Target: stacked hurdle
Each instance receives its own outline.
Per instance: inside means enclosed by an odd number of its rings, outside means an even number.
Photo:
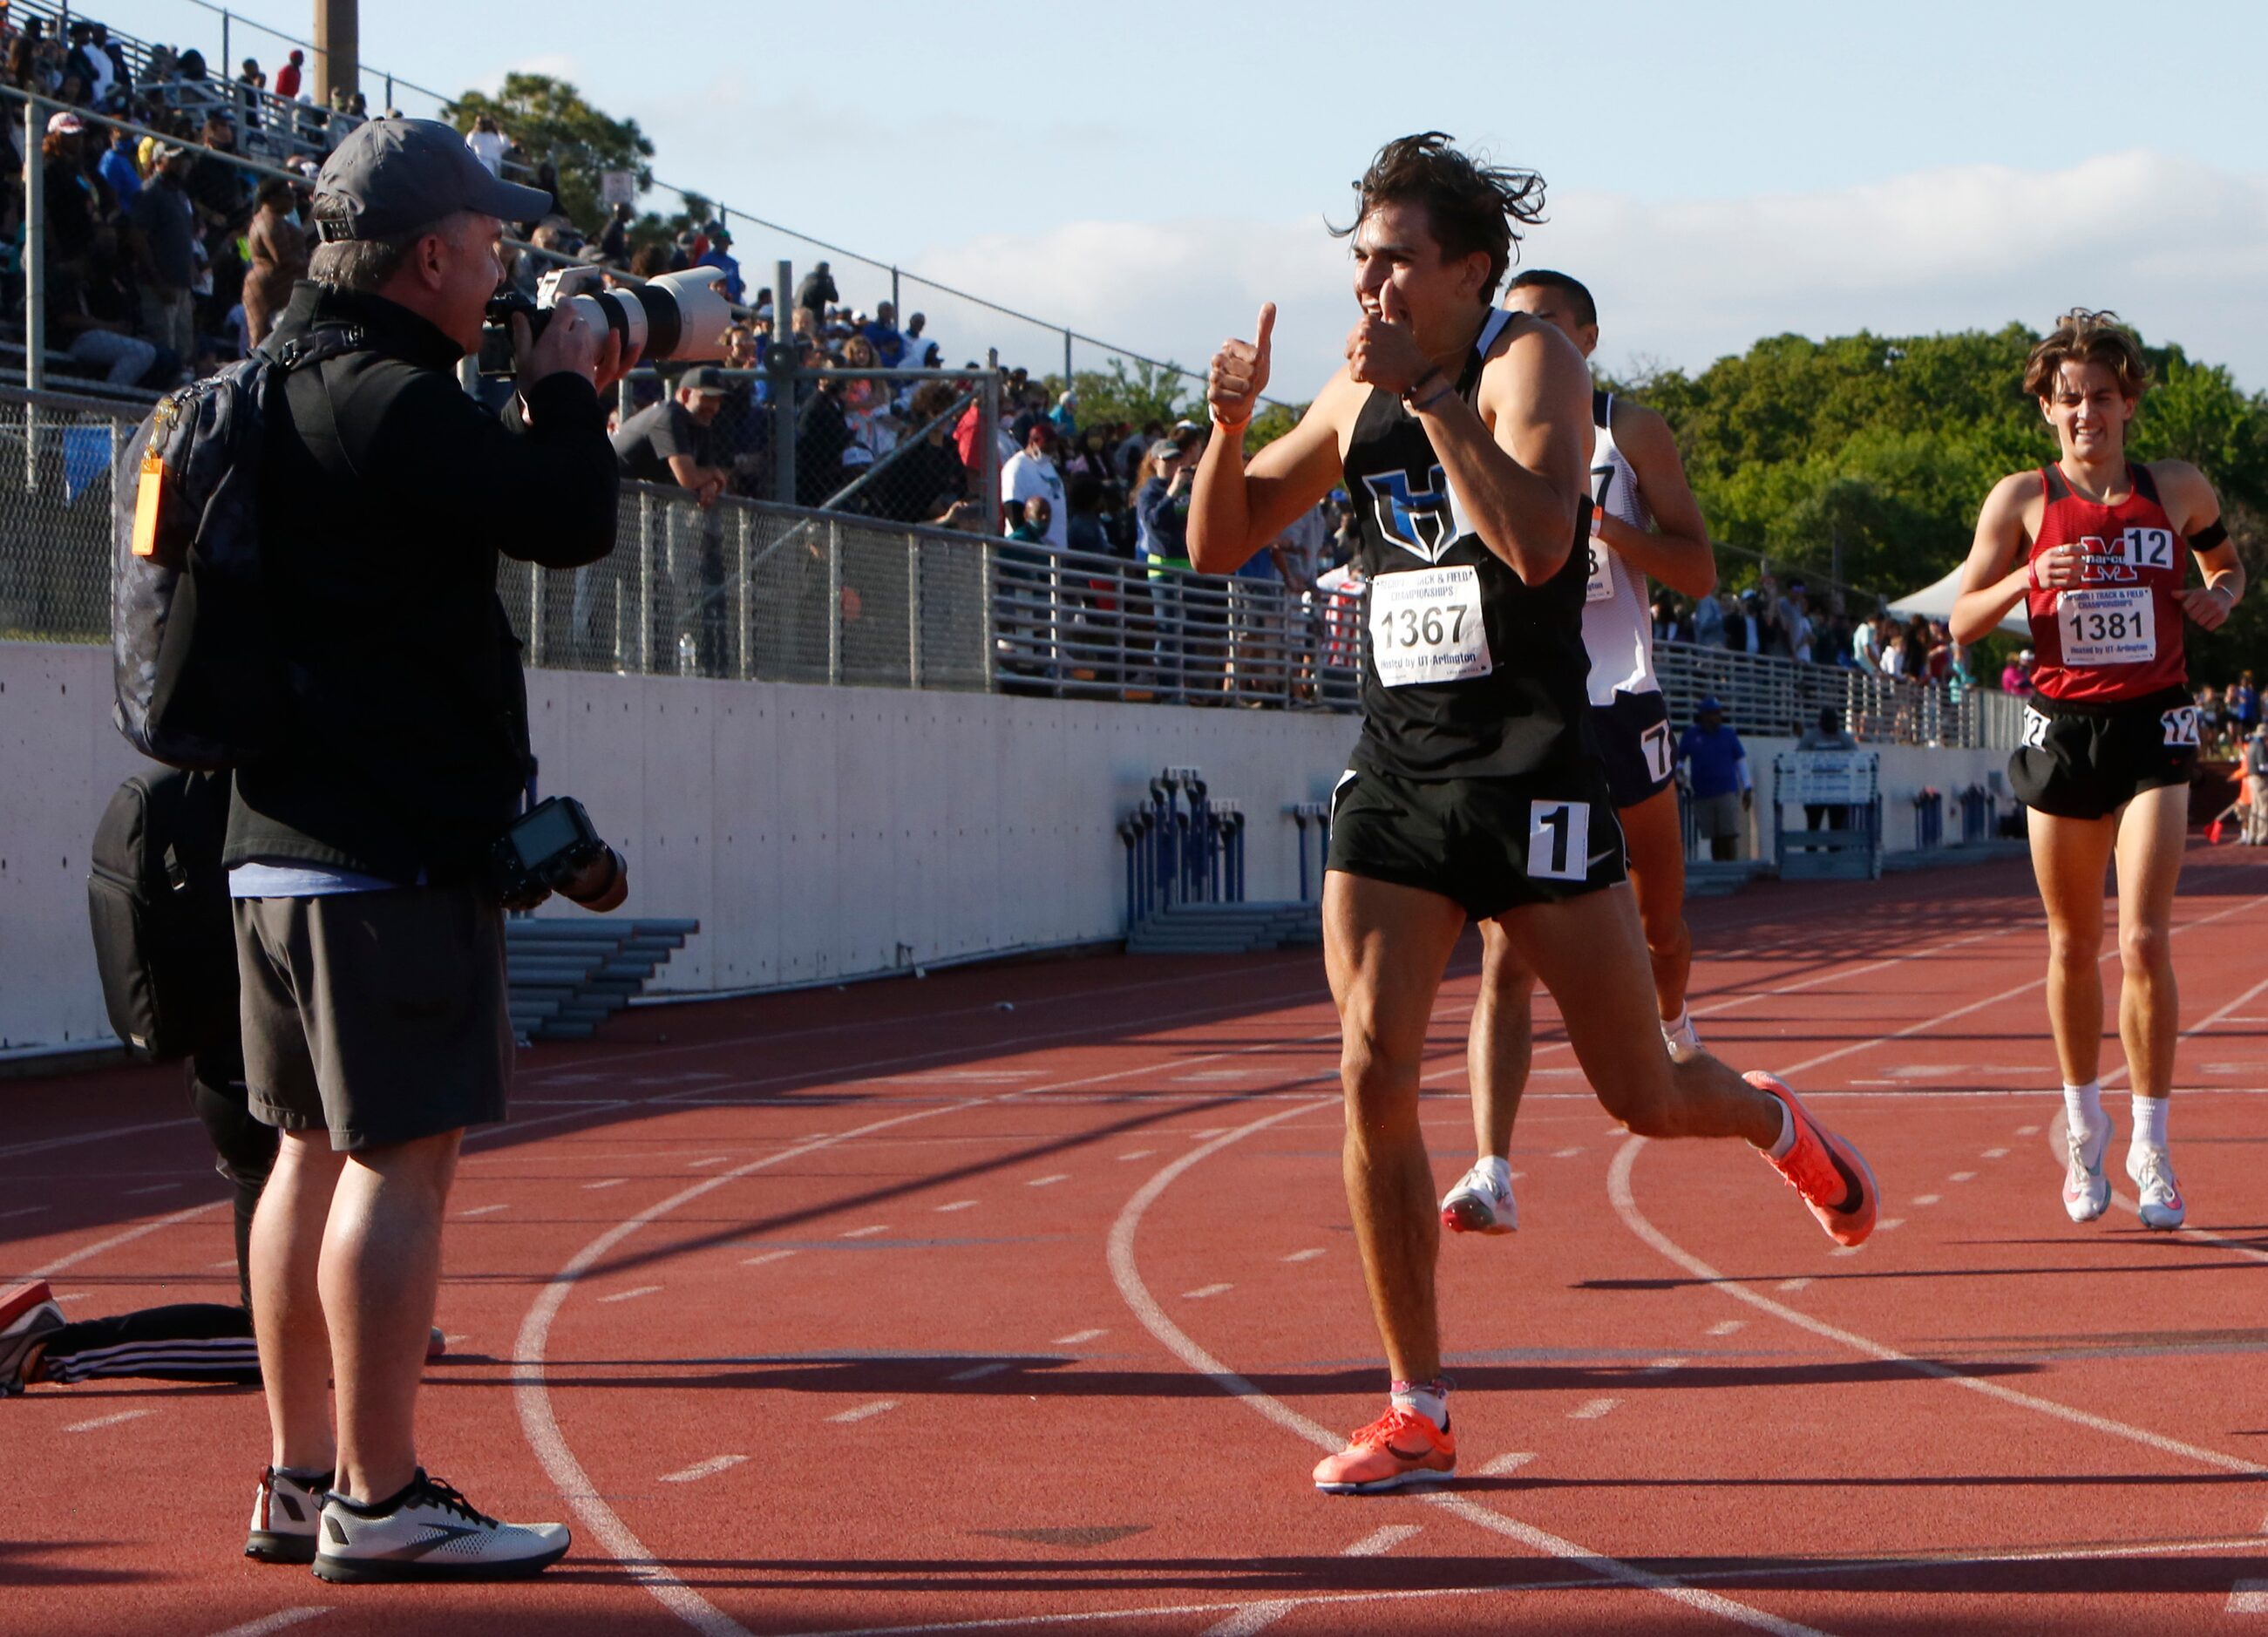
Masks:
[[[1246,818],[1238,802],[1215,797],[1197,768],[1167,768],[1149,784],[1148,799],[1121,822],[1116,831],[1123,847],[1129,953],[1233,953],[1320,942],[1320,908],[1304,901],[1306,860],[1302,822],[1303,900],[1296,903],[1248,903],[1246,898]]]

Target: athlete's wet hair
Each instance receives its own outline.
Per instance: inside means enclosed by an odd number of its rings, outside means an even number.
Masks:
[[[1595,302],[1587,286],[1571,276],[1551,269],[1531,269],[1522,271],[1512,279],[1506,288],[1512,290],[1531,287],[1543,287],[1562,291],[1572,301],[1576,323],[1596,327],[1598,321]]]
[[[1544,181],[1535,172],[1483,165],[1454,147],[1447,134],[1432,131],[1395,139],[1383,145],[1355,187],[1359,200],[1358,217],[1347,228],[1331,228],[1334,236],[1347,237],[1381,203],[1412,202],[1424,204],[1445,261],[1484,251],[1490,256],[1490,276],[1483,297],[1491,300],[1509,267],[1520,236],[1512,224],[1530,225],[1543,219]]]
[[[2060,366],[2067,362],[2096,363],[2112,372],[2124,396],[2139,399],[2151,384],[2151,371],[2136,338],[2113,312],[2074,309],[2061,316],[2055,328],[2031,350],[2026,363],[2023,384],[2025,394],[2038,398],[2051,396]]]

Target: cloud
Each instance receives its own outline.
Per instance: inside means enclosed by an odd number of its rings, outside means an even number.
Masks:
[[[2260,291],[2268,288],[2268,181],[2146,150],[2097,157],[2054,172],[1981,165],[1936,169],[1840,190],[1673,203],[1571,189],[1554,195],[1550,221],[1530,232],[1523,263],[1565,269],[1593,285],[1604,319],[1602,355],[1611,365],[1633,356],[1695,370],[1764,336],[1989,330],[2017,319],[2038,328],[2071,306],[2113,306],[2152,340],[2177,340],[2199,359],[2228,365],[2248,388],[2268,387],[2268,334],[2258,323]],[[1276,394],[1305,399],[1335,366],[1353,312],[1344,245],[1326,236],[1318,216],[1073,223],[1035,234],[989,233],[907,258],[930,277],[1149,354],[1200,366],[1226,333],[1248,334],[1260,301],[1278,301]],[[1031,330],[1001,321],[998,342],[1009,361],[1052,362]]]

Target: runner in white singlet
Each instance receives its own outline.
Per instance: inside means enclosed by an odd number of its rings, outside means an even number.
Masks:
[[[1692,940],[1683,915],[1684,859],[1667,708],[1654,672],[1648,579],[1697,600],[1713,592],[1717,574],[1704,520],[1685,478],[1674,439],[1660,414],[1603,390],[1594,390],[1594,446],[1590,468],[1594,510],[1583,621],[1593,729],[1624,832],[1668,1051],[1682,1063],[1702,1050],[1685,1004]],[[1442,1200],[1442,1222],[1452,1230],[1502,1234],[1517,1226],[1506,1154],[1530,1055],[1530,1005],[1535,981],[1498,925],[1483,922],[1484,971],[1468,1042],[1478,1160]],[[1566,274],[1535,269],[1512,279],[1506,305],[1543,319],[1566,333],[1587,358],[1599,342],[1595,306],[1588,289]]]

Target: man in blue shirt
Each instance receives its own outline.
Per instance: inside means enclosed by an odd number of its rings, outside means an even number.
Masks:
[[[1712,697],[1705,697],[1697,706],[1697,720],[1686,729],[1676,748],[1676,763],[1690,767],[1690,779],[1698,833],[1710,840],[1712,859],[1722,861],[1739,858],[1753,795],[1744,748],[1736,733],[1724,722],[1721,704]]]
[[[895,309],[891,302],[878,303],[874,317],[862,327],[861,332],[875,349],[881,365],[886,368],[897,368],[904,358],[907,349],[907,338],[895,328]]]
[[[112,190],[122,211],[129,210],[142,189],[143,182],[133,159],[137,140],[123,129],[114,129],[112,133],[112,144],[100,159],[98,166],[99,173]]]
[[[703,230],[709,247],[695,265],[718,268],[724,274],[722,284],[726,298],[737,306],[744,302],[745,286],[737,260],[728,253],[733,239],[720,223],[711,223]]]

